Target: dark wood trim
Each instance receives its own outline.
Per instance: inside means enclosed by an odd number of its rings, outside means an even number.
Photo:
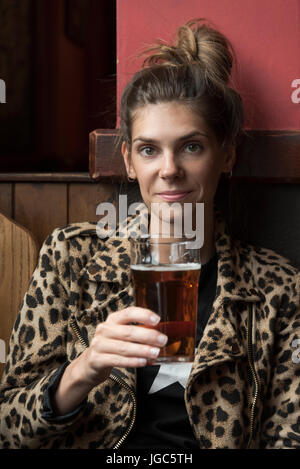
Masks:
[[[86,57],[86,97],[88,109],[86,117],[89,133],[97,128],[114,128],[116,125],[116,112],[117,108],[116,95],[117,82],[116,67],[116,41],[117,33],[116,29],[117,25],[116,18],[116,0],[84,0],[88,5],[88,19]]]
[[[9,182],[81,182],[88,182],[92,183],[95,181],[90,177],[89,173],[81,173],[76,173],[0,173],[0,183]]]
[[[300,131],[247,131],[241,139],[240,143],[237,148],[237,161],[233,173],[233,180],[282,183],[300,183]],[[118,129],[99,129],[90,133],[90,141],[89,168],[91,179],[96,180],[110,178],[118,180],[126,180],[126,173],[124,163],[121,154],[121,149],[120,134]]]
[[[259,182],[300,183],[300,131],[289,131],[281,130],[279,131],[248,131],[242,140],[237,150],[237,163],[232,176],[237,179],[251,180]]]
[[[90,133],[89,169],[90,175],[93,180],[97,180],[109,178],[117,180],[126,180],[126,172],[121,152],[121,141],[118,129],[102,129],[100,130],[96,130]]]
[[[38,0],[34,0],[35,10],[35,39],[34,43],[35,75],[34,97],[35,107],[35,153],[42,155],[41,162],[49,155],[55,154],[55,129],[57,98],[58,94],[57,83],[57,55],[59,28],[59,4],[50,0],[45,0],[41,2]],[[34,168],[33,163],[30,167]]]

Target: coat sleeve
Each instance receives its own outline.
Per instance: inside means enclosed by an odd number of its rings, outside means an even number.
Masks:
[[[68,267],[67,262],[62,262],[61,256],[62,248],[65,244],[61,230],[57,229],[46,239],[41,249],[37,265],[32,277],[11,335],[5,369],[2,378],[0,388],[0,448],[44,448],[51,438],[55,446],[55,439],[59,439],[81,415],[82,411],[75,413],[75,417],[55,422],[45,418],[48,410],[45,406],[45,392],[53,380],[57,371],[67,363],[66,345],[68,338]]]
[[[264,406],[263,421],[260,443],[261,448],[272,449],[270,448],[280,449],[295,448],[300,449],[300,274],[296,275],[295,292],[291,301],[285,301],[286,295],[281,303],[281,307],[278,314],[273,359],[274,360],[271,379]]]

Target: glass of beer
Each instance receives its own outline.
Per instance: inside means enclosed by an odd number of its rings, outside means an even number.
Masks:
[[[200,259],[200,249],[190,248],[191,241],[170,241],[162,239],[155,239],[148,237],[131,239],[131,271],[134,289],[135,305],[152,310],[162,318],[155,328],[169,337],[166,346],[162,347],[159,356],[155,359],[148,360],[148,364],[151,365],[174,362],[189,362],[194,360],[197,311],[198,301],[198,285],[201,266]]]

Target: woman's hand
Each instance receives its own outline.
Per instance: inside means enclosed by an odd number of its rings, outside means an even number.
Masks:
[[[81,375],[84,381],[94,387],[109,377],[112,367],[142,367],[146,365],[148,359],[156,358],[160,352],[160,348],[166,344],[168,337],[154,329],[148,328],[157,325],[160,320],[159,316],[150,310],[138,307],[130,307],[123,310],[110,314],[105,322],[98,325],[89,348],[79,357],[82,367]],[[131,323],[136,323],[147,326],[145,328]]]
[[[76,408],[87,396],[91,389],[107,379],[113,367],[144,367],[149,359],[157,358],[161,348],[167,343],[168,337],[152,328],[160,322],[160,317],[152,311],[144,308],[132,306],[109,315],[106,321],[98,325],[89,347],[66,368],[54,397],[54,404],[58,414],[65,414]],[[138,323],[138,326],[131,323]]]

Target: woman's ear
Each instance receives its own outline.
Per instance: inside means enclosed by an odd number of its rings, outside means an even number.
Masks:
[[[226,150],[223,172],[227,173],[231,171],[232,171],[236,161],[236,149],[235,145],[229,145]]]
[[[129,178],[136,179],[136,174],[132,165],[131,160],[130,154],[126,142],[123,142],[122,145],[121,150],[125,165],[127,174]]]

